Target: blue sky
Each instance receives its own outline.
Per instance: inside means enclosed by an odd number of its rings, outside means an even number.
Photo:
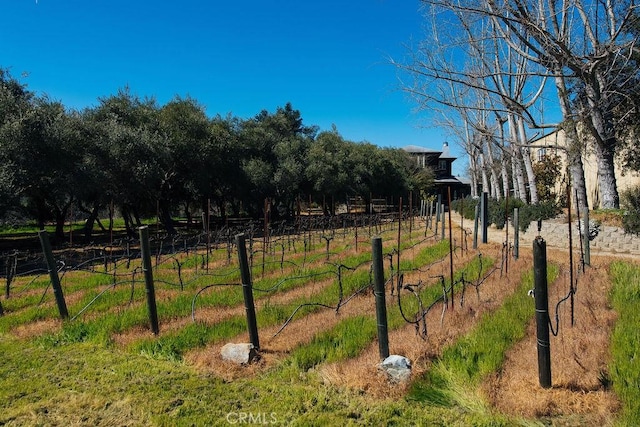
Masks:
[[[415,113],[416,104],[398,89],[397,70],[388,63],[388,56],[400,61],[407,53],[406,44],[422,38],[422,21],[418,0],[326,0],[322,1],[288,0],[237,1],[197,0],[170,1],[126,0],[3,0],[0,21],[0,67],[7,68],[33,91],[46,94],[70,108],[80,109],[97,104],[98,98],[111,95],[127,85],[135,95],[154,97],[162,105],[177,95],[193,97],[205,106],[210,116],[231,114],[241,118],[252,117],[264,109],[271,111],[289,102],[301,112],[305,124],[329,130],[334,123],[342,136],[351,141],[367,141],[383,147],[401,147],[412,144],[439,149],[446,138],[442,131],[430,127],[426,113]],[[456,173],[462,173],[466,160],[459,159]]]

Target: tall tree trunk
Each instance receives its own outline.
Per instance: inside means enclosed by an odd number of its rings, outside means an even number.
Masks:
[[[487,172],[487,168],[485,160],[485,156],[483,152],[481,152],[479,156],[480,162],[481,173],[482,181],[482,193],[487,192],[489,195],[490,191],[488,177]]]
[[[131,215],[130,207],[126,205],[123,205],[121,209],[122,216],[125,223],[125,227],[128,237],[135,238],[137,237],[134,228],[133,221]]]
[[[511,169],[511,176],[513,192],[513,197],[519,199],[521,199],[520,191],[517,180],[516,166],[516,162],[514,160],[512,155],[511,158],[511,163],[510,161]]]
[[[471,181],[471,197],[476,198],[478,195],[479,173],[478,159],[476,144],[474,143],[473,136],[470,130],[469,122],[465,118],[464,122],[465,138],[465,150],[469,156],[469,169]]]
[[[483,137],[483,141],[484,141],[487,148],[487,152],[489,159],[488,165],[490,170],[490,175],[491,189],[490,193],[491,197],[497,200],[501,200],[501,195],[499,189],[500,188],[495,169],[495,164],[496,160],[493,154],[492,147],[492,140],[487,137]]]
[[[60,239],[64,239],[64,230],[65,222],[71,206],[72,201],[69,201],[61,207],[55,206],[54,211],[56,226],[55,232],[55,236]]]
[[[577,203],[579,210],[579,217],[581,218],[589,208],[586,187],[583,162],[582,159],[583,148],[579,140],[575,121],[572,112],[565,80],[561,70],[556,70],[555,81],[559,102],[564,120],[563,127],[565,134],[565,140],[567,163],[571,179],[571,184],[577,197]]]
[[[521,146],[520,154],[522,155],[523,162],[525,169],[529,191],[530,201],[533,205],[538,203],[538,199],[535,175],[533,169],[526,131],[524,124],[524,120],[521,116],[517,116],[516,118],[518,125],[518,133]]]
[[[86,240],[88,241],[92,238],[93,228],[95,223],[98,218],[99,207],[97,203],[94,203],[91,211],[90,211],[86,221],[83,228],[84,235]]]
[[[473,155],[469,155],[469,168],[471,183],[471,197],[476,198],[478,195],[478,169],[477,158]]]
[[[597,87],[595,87],[597,80],[595,79],[593,84],[585,86],[589,107],[591,126],[588,126],[593,134],[595,141],[594,147],[597,159],[598,176],[598,180],[600,195],[601,208],[608,209],[619,209],[619,197],[615,173],[614,154],[617,140],[613,131],[613,124],[609,114],[603,113],[602,108],[603,103],[602,96]]]
[[[512,161],[514,165],[514,170],[516,177],[517,186],[519,195],[519,199],[525,202],[528,202],[527,193],[522,165],[521,152],[518,146],[514,145],[512,151],[513,155],[512,157]]]
[[[507,167],[506,156],[505,157],[506,150],[505,146],[504,125],[505,121],[500,117],[498,117],[499,132],[501,145],[499,147],[502,154],[503,161],[500,164],[501,177],[502,181],[503,193],[506,198],[509,193],[509,183]]]
[[[597,159],[598,175],[598,179],[600,195],[601,208],[606,209],[619,209],[619,197],[614,170],[614,156],[613,149],[607,144],[603,144],[595,143],[595,150]]]
[[[56,238],[63,239],[64,239],[64,229],[66,216],[66,212],[60,209],[56,208],[55,211],[55,220],[56,224],[55,233]]]
[[[165,229],[169,235],[175,235],[176,232],[170,210],[170,205],[168,200],[159,200],[159,209],[160,219]]]
[[[515,192],[514,197],[518,198],[526,202],[527,200],[527,194],[522,167],[521,156],[519,131],[518,127],[517,118],[514,113],[509,113],[508,118],[509,132],[511,144],[511,158],[514,177],[514,190]]]

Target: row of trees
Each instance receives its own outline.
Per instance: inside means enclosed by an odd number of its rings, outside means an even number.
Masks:
[[[125,88],[114,95],[99,99],[98,106],[80,111],[69,111],[60,103],[32,93],[6,70],[0,70],[0,218],[36,219],[40,226],[49,221],[55,221],[59,235],[71,209],[87,218],[85,233],[89,234],[101,213],[119,211],[131,233],[141,217],[158,214],[167,231],[174,232],[173,216],[178,213],[191,217],[192,212],[206,211],[210,202],[220,215],[238,215],[261,216],[267,197],[271,202],[274,213],[292,214],[299,197],[326,197],[344,201],[346,196],[360,195],[367,200],[371,194],[400,196],[411,190],[425,189],[429,184],[429,173],[416,170],[413,162],[403,150],[377,147],[369,143],[357,143],[346,140],[335,130],[319,132],[317,127],[304,125],[300,112],[288,104],[272,113],[264,111],[249,119],[216,116],[210,119],[195,99],[178,97],[161,106],[152,99],[140,99]]]
[[[409,80],[404,82],[404,88],[415,96],[422,109],[439,112],[440,124],[448,127],[469,155],[472,191],[480,187],[498,200],[509,194],[535,204],[539,199],[535,170],[529,154],[530,143],[545,133],[562,129],[566,138],[566,155],[571,183],[576,190],[580,209],[588,209],[582,159],[585,152],[592,151],[597,159],[601,208],[619,208],[619,197],[615,174],[614,156],[619,156],[628,168],[640,170],[637,136],[640,122],[639,28],[639,15],[634,1],[568,0],[543,0],[534,2],[523,0],[422,0],[427,32],[423,42],[409,47],[410,59],[395,64],[408,74]],[[556,122],[547,121],[550,116],[556,117]]]

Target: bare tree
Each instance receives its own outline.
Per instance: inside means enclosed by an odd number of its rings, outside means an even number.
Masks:
[[[472,8],[459,6],[454,1],[423,1],[426,11],[425,16],[432,30],[420,46],[412,52],[411,62],[407,64],[394,63],[414,77],[412,84],[405,84],[404,88],[417,99],[421,108],[438,110],[447,108],[457,110],[460,122],[447,121],[449,125],[471,127],[473,132],[467,132],[466,140],[463,145],[471,157],[478,156],[474,164],[487,173],[491,186],[483,185],[494,198],[505,197],[509,191],[509,168],[515,181],[513,187],[517,197],[536,203],[538,199],[529,150],[525,122],[531,127],[540,127],[539,121],[531,112],[546,87],[547,71],[536,64],[529,61],[502,39],[502,32],[486,13],[478,13]],[[488,117],[493,113],[497,118],[497,126],[489,123]],[[508,135],[505,139],[503,126],[506,122],[508,126]],[[439,31],[443,26],[448,30]],[[526,52],[526,46],[520,46]]]
[[[521,0],[487,0],[479,4],[478,13],[484,13],[491,18],[502,33],[503,39],[527,59],[544,67],[554,75],[569,141],[568,156],[572,171],[573,185],[578,184],[576,173],[578,156],[576,152],[580,148],[575,138],[577,134],[576,122],[581,120],[593,138],[595,151],[598,161],[598,173],[601,203],[603,208],[619,208],[619,199],[614,171],[614,154],[618,142],[616,136],[613,110],[615,106],[614,98],[625,88],[617,74],[626,68],[629,54],[635,47],[635,41],[625,30],[637,16],[635,1],[543,0],[532,2]],[[586,206],[586,193],[578,196],[582,205]],[[570,93],[570,87],[576,88],[576,92]],[[583,95],[583,102],[576,94]],[[528,50],[520,49],[524,45]]]

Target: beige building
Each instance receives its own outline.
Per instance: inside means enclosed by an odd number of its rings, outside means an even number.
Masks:
[[[562,176],[557,180],[556,189],[557,194],[561,194],[562,188],[566,188],[567,176],[566,166],[565,135],[563,130],[558,130],[539,139],[531,143],[531,147],[530,154],[533,162],[537,162],[545,155],[558,155],[562,162]],[[587,149],[582,157],[583,162],[588,203],[591,209],[598,209],[600,204],[599,191],[599,186],[597,176],[597,164],[595,154],[593,150]],[[615,159],[616,170],[615,171],[616,181],[619,194],[629,188],[636,186],[640,186],[640,173],[636,171],[623,171],[621,163],[619,159]]]

